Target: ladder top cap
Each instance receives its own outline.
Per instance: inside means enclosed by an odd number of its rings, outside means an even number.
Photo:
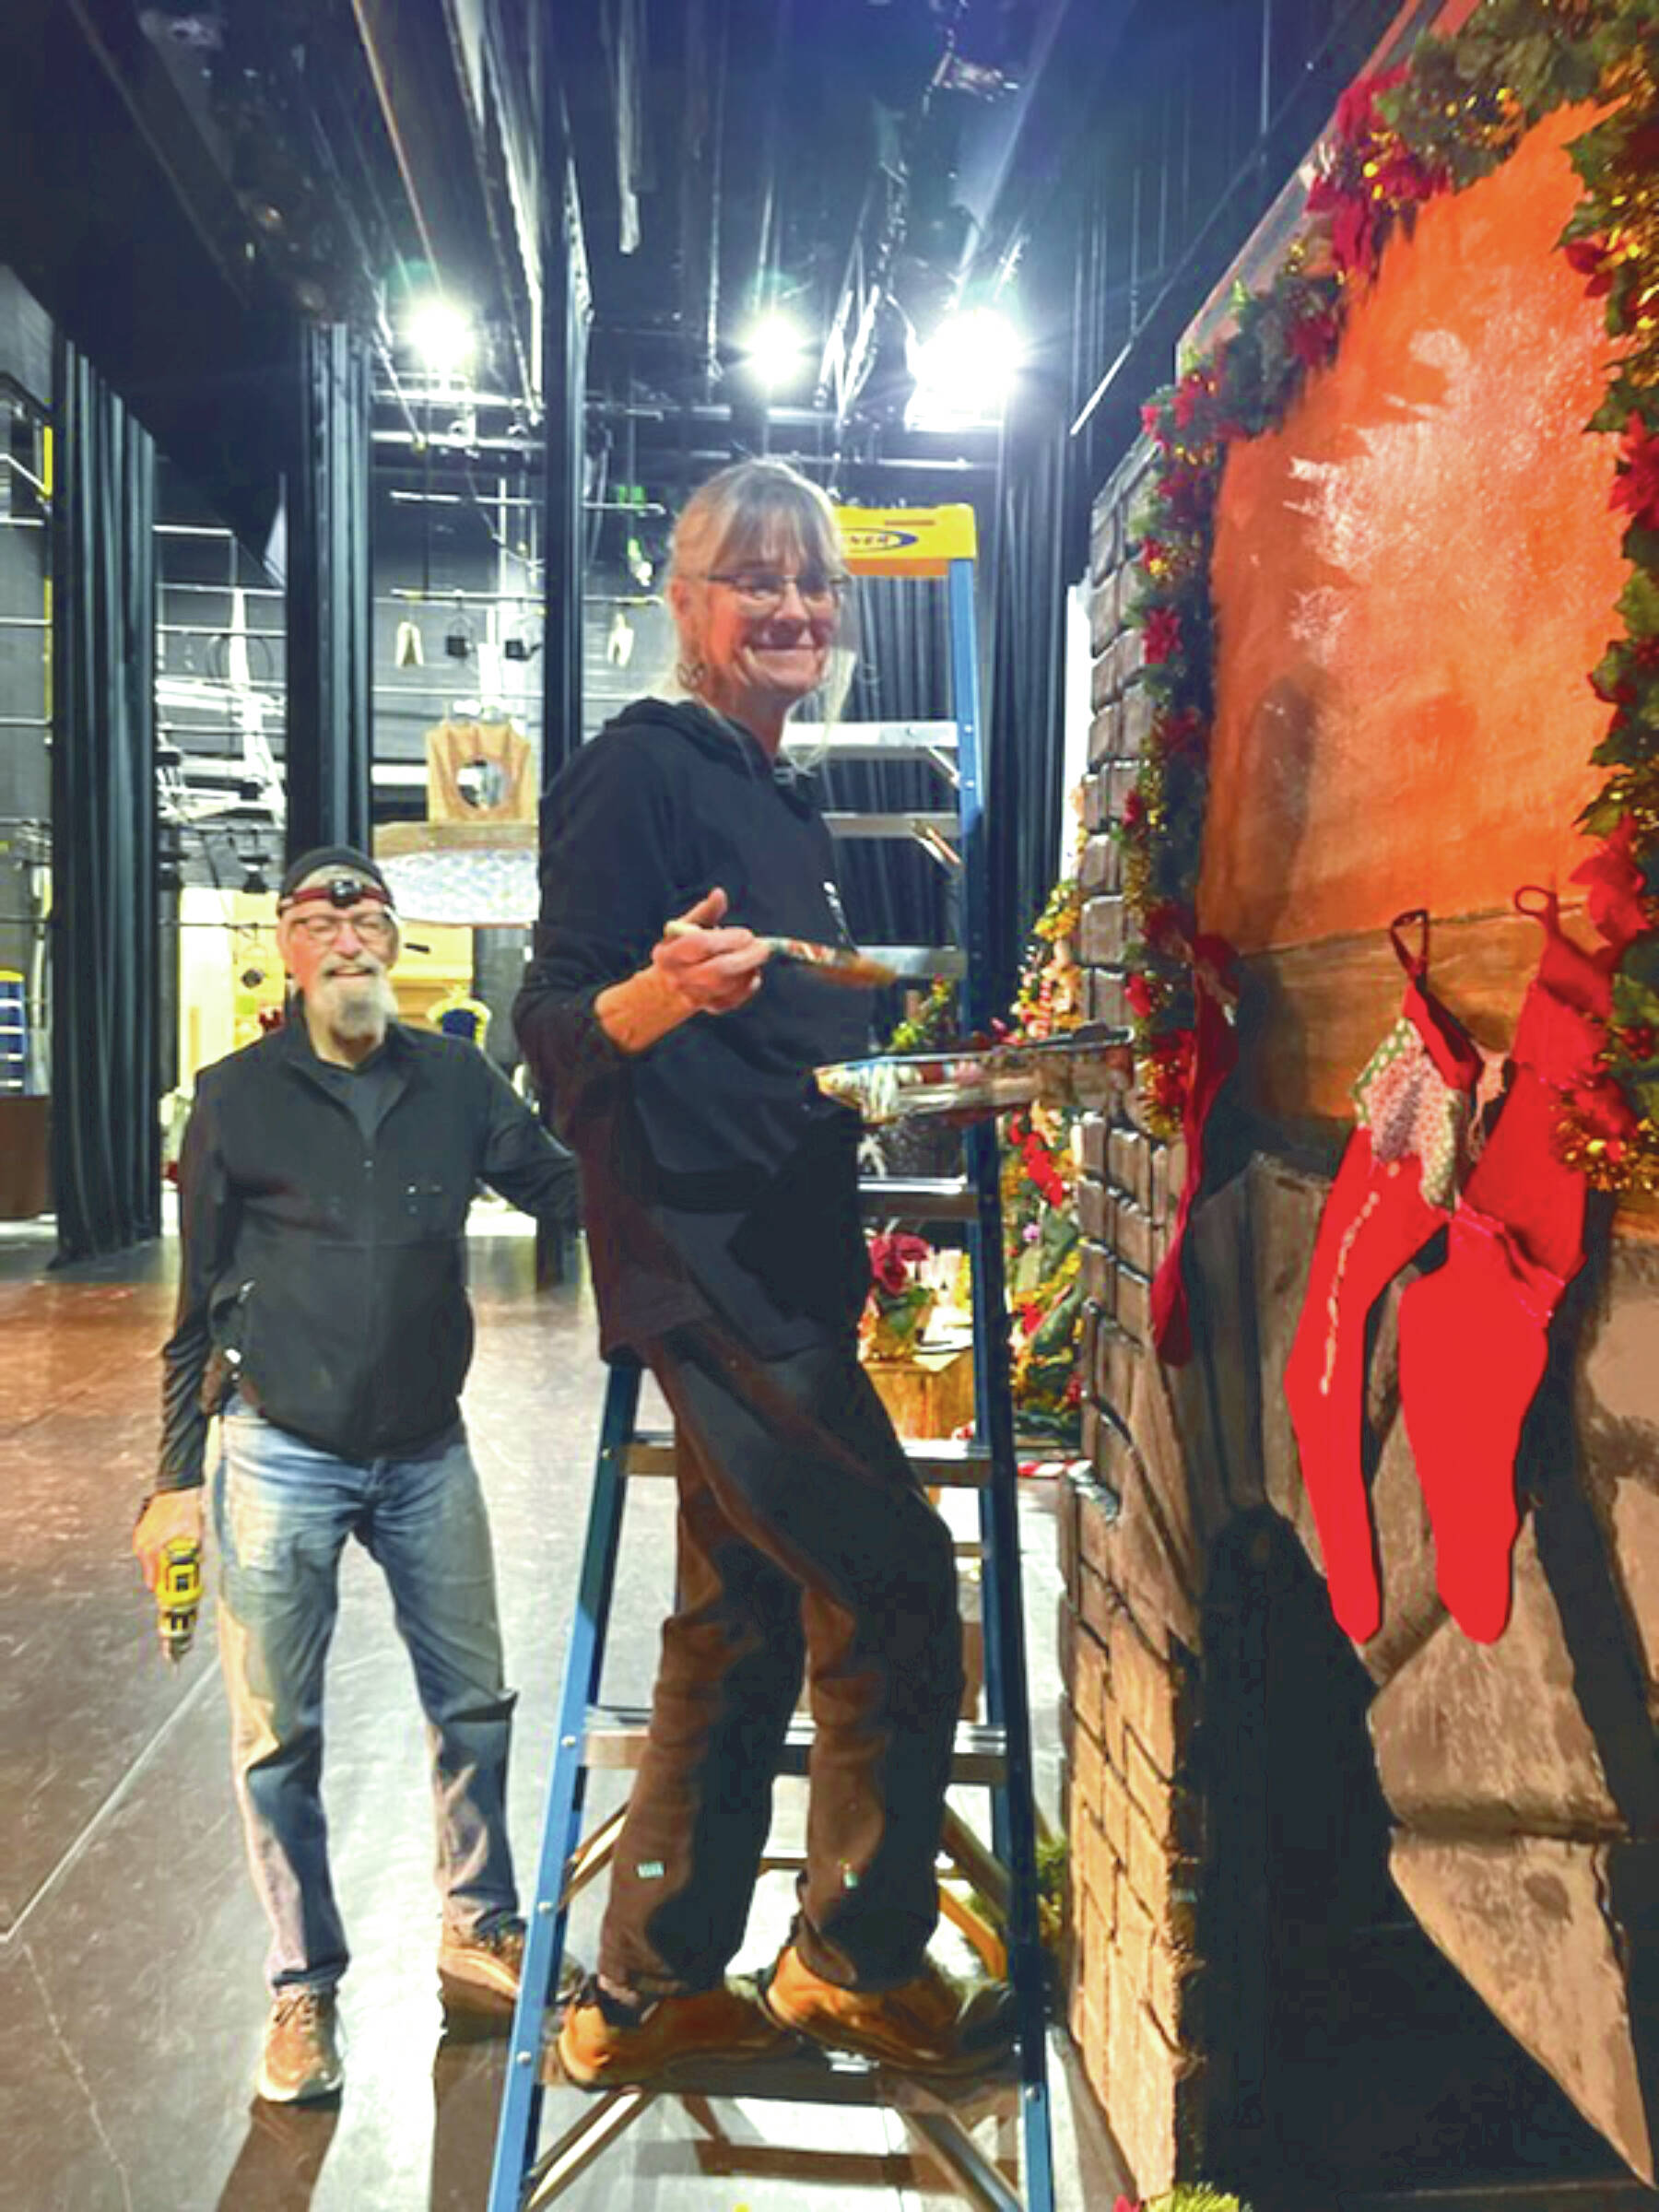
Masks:
[[[849,569],[857,575],[945,576],[952,560],[976,559],[977,540],[974,510],[964,503],[941,507],[881,509],[847,507],[837,510],[837,521]]]

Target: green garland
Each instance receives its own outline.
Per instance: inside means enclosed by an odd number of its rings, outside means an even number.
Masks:
[[[1238,296],[1234,333],[1142,410],[1159,456],[1151,499],[1139,524],[1142,586],[1135,610],[1154,717],[1139,775],[1117,824],[1134,941],[1126,986],[1144,1102],[1153,1129],[1170,1135],[1181,1126],[1193,1056],[1194,900],[1207,792],[1207,750],[1214,709],[1214,613],[1209,582],[1216,503],[1229,446],[1282,424],[1311,371],[1335,355],[1350,301],[1373,277],[1390,235],[1429,200],[1493,172],[1536,122],[1564,104],[1597,99],[1607,112],[1570,147],[1583,194],[1559,243],[1604,309],[1614,347],[1605,398],[1586,428],[1619,438],[1611,505],[1629,518],[1622,547],[1633,572],[1617,605],[1621,629],[1589,679],[1614,713],[1594,758],[1606,780],[1581,819],[1599,845],[1585,865],[1592,900],[1618,905],[1643,924],[1615,978],[1613,1016],[1600,1077],[1563,1103],[1560,1151],[1602,1189],[1659,1191],[1659,24],[1651,0],[1487,0],[1454,39],[1423,39],[1404,66],[1354,85],[1342,100],[1307,206],[1329,238],[1323,261],[1299,243],[1265,290]]]

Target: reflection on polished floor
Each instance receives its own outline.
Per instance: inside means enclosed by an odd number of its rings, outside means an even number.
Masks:
[[[433,1969],[437,1930],[421,1721],[380,1576],[354,1549],[330,1672],[326,1786],[335,1877],[355,1956],[342,1995],[348,2080],[336,2107],[264,2106],[251,2090],[264,2015],[262,1923],[243,1869],[210,1614],[182,1668],[167,1668],[125,1545],[154,1450],[161,1341],[171,1315],[172,1246],[53,1275],[47,1240],[0,1235],[0,2082],[1,2202],[39,2212],[465,2212],[484,2204],[500,2078],[502,2021],[444,2019]],[[480,1335],[466,1410],[493,1517],[510,1674],[520,1692],[512,1806],[521,1882],[532,1877],[603,1379],[585,1287],[535,1292],[528,1239],[489,1232],[471,1243]],[[773,2212],[948,2201],[947,2185],[909,2167],[902,2124],[886,2111],[811,2113],[758,2103],[722,2111],[728,2147],[702,2144],[676,2102],[665,2099],[560,2200],[575,2212],[624,2206],[661,2212]],[[670,1568],[669,1488],[640,1485],[625,1536],[606,1695],[644,1701]],[[1040,1486],[1024,1501],[1041,1786],[1054,1803],[1052,1542]],[[1056,2143],[1064,2206],[1110,2205],[1120,2182],[1098,2121],[1056,2068]],[[788,1916],[787,1891],[764,1884],[744,1963],[769,1956]],[[797,2141],[835,2154],[817,2173],[779,2148]],[[550,2124],[566,2116],[569,2092],[548,2099]],[[574,1933],[591,1947],[594,1904]]]

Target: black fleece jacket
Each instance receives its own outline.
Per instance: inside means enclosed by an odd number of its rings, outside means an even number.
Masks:
[[[605,1351],[641,1347],[676,1325],[719,1312],[764,1357],[780,1357],[856,1318],[870,1279],[856,1193],[857,1118],[817,1090],[810,1069],[867,1050],[870,994],[827,985],[794,965],[772,961],[753,1000],[727,1016],[698,1014],[641,1054],[624,1055],[606,1037],[593,1009],[600,992],[645,966],[665,924],[717,885],[728,894],[727,924],[832,944],[848,942],[835,886],[832,843],[806,779],[771,759],[752,735],[697,705],[646,700],[629,707],[565,768],[543,803],[542,909],[533,960],[513,1012],[522,1045],[560,1135],[582,1159],[587,1230]]]
[[[276,1426],[355,1462],[411,1453],[453,1426],[474,1342],[465,1287],[465,1222],[479,1179],[530,1213],[568,1223],[574,1219],[575,1167],[489,1062],[470,1041],[392,1025],[378,1061],[380,1120],[366,1135],[334,1068],[317,1061],[300,1011],[285,1027],[201,1072],[180,1163],[181,1277],[174,1333],[164,1348],[163,1433],[158,1490],[200,1485],[207,1419],[231,1382]]]

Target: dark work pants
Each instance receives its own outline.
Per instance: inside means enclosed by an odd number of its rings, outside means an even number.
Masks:
[[[648,1359],[676,1416],[679,1608],[665,1624],[649,1738],[617,1850],[598,1966],[608,1984],[652,1997],[715,1986],[741,1941],[769,1823],[779,1750],[806,1671],[815,1726],[807,1844],[794,1939],[808,1967],[837,1983],[871,1990],[895,1986],[916,1975],[938,1913],[935,1865],[963,1676],[950,1535],[916,1480],[848,1333],[778,1359],[759,1360],[717,1324],[677,1329],[651,1347]]]

